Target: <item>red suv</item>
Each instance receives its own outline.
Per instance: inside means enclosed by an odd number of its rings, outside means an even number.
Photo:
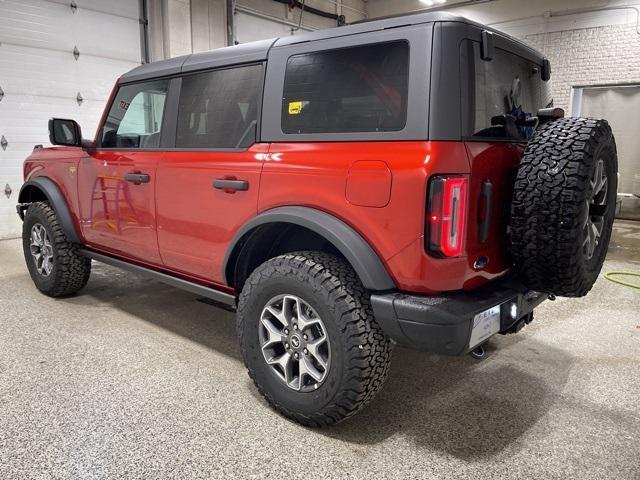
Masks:
[[[38,289],[53,298],[75,293],[88,282],[92,259],[138,272],[237,308],[237,324],[244,361],[259,390],[279,412],[305,425],[329,425],[352,415],[372,398],[387,377],[392,343],[449,355],[482,354],[482,344],[495,333],[514,333],[533,319],[533,309],[547,297],[586,295],[599,273],[609,241],[615,203],[617,160],[612,133],[605,120],[565,118],[549,97],[550,64],[541,54],[505,35],[465,19],[441,13],[427,13],[368,22],[301,35],[240,45],[139,66],[118,79],[94,139],[84,141],[76,121],[52,118],[49,125],[52,148],[36,148],[24,163],[24,182],[17,209],[24,222],[23,236],[26,265]]]

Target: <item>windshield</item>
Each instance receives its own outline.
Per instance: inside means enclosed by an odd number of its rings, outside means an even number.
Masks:
[[[522,57],[496,47],[491,60],[482,60],[480,52],[480,43],[466,39],[462,45],[461,55],[463,68],[468,73],[469,83],[463,104],[465,123],[463,136],[475,139],[485,139],[489,138],[506,140],[527,141],[533,134],[535,126],[535,115],[538,110],[552,105],[549,82],[541,79],[540,66]]]

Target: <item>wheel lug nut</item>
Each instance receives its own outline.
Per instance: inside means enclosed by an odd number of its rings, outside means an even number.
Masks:
[[[297,360],[299,358],[299,354],[296,352],[294,355],[294,356]]]
[[[297,324],[294,324],[293,328],[295,329],[293,330],[298,330],[298,328]]]
[[[284,330],[284,334],[287,335],[289,334],[289,331],[286,327]]]
[[[304,354],[307,355],[308,355],[308,350],[305,348],[303,351]]]
[[[285,348],[288,349],[289,349],[289,343],[285,342]]]
[[[308,336],[305,334],[304,333],[303,338],[305,341],[308,340]]]

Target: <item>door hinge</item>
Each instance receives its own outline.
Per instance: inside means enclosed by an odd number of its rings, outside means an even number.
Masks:
[[[12,193],[12,190],[9,184],[7,183],[5,187],[4,192],[7,198],[11,198],[10,197]]]
[[[4,134],[0,139],[0,146],[4,152],[4,149],[5,151],[8,145],[8,142],[5,137]]]
[[[74,46],[73,55],[76,61],[77,61],[80,55],[80,54],[79,50],[77,46]]]
[[[71,1],[70,6],[72,13],[75,14],[77,10],[78,7],[76,2],[75,1]]]
[[[0,86],[0,100],[1,102],[5,94],[2,88]]]
[[[78,106],[81,106],[83,102],[83,98],[80,92],[78,92],[77,95],[76,100],[78,104]]]

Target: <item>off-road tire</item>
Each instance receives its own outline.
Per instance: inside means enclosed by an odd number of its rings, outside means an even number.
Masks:
[[[350,417],[366,405],[381,388],[388,374],[390,362],[391,344],[374,319],[368,293],[351,267],[343,259],[322,252],[302,251],[279,256],[265,262],[254,271],[245,284],[239,299],[237,314],[237,327],[243,359],[250,375],[259,391],[276,410],[285,416],[305,426],[319,427],[331,425]],[[323,319],[330,341],[331,363],[326,379],[314,392],[300,392],[290,389],[267,364],[261,350],[258,331],[260,313],[270,298],[279,294],[290,294],[304,298]]]
[[[515,182],[511,208],[510,229],[510,253],[516,270],[526,285],[531,289],[559,296],[578,297],[586,295],[598,277],[608,248],[614,216],[617,186],[617,158],[615,141],[610,127],[606,120],[579,118],[561,118],[541,126],[527,145]],[[589,259],[582,248],[585,241],[586,223],[594,212],[603,218],[602,232]],[[597,165],[602,158],[608,184],[603,194],[604,208],[593,204],[590,199],[596,190],[592,183]]]
[[[25,260],[31,277],[38,290],[50,297],[61,297],[76,293],[86,285],[89,279],[91,270],[91,260],[79,253],[79,245],[69,241],[59,223],[55,212],[47,202],[37,202],[32,204],[26,209],[23,225],[23,248]],[[32,228],[37,223],[44,227],[53,248],[53,267],[49,275],[45,276],[39,272],[30,250],[31,232]]]

